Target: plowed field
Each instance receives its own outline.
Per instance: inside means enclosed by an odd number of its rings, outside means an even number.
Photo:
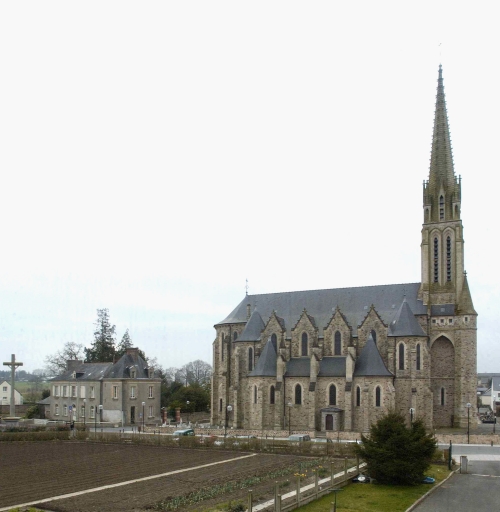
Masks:
[[[65,512],[143,512],[159,501],[186,494],[200,488],[254,475],[260,475],[292,463],[300,458],[293,456],[260,454],[254,455],[249,453],[116,444],[102,444],[67,442],[43,442],[39,443],[0,443],[0,466],[2,473],[0,480],[0,508],[29,503],[40,503],[44,509]],[[219,500],[226,501],[232,497],[228,496]],[[204,509],[199,503],[197,508]],[[115,488],[114,484],[123,484]]]

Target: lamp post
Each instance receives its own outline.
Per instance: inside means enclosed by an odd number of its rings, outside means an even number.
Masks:
[[[142,402],[142,431],[144,434],[145,417],[144,419],[145,409],[145,402]]]
[[[232,406],[231,405],[227,405],[226,409],[225,420],[225,430],[224,435],[225,439],[227,435],[228,422],[228,418],[229,414],[232,410]]]
[[[470,413],[471,403],[467,403],[466,406],[468,413],[468,419],[467,430],[467,434],[468,444],[470,444]]]
[[[415,411],[414,407],[409,409],[410,415],[410,425],[414,424],[413,423],[413,418]]]
[[[94,407],[94,432],[96,435],[96,430],[97,414],[97,407],[93,406],[92,405],[91,408],[92,410],[92,407]]]
[[[189,407],[190,401],[188,400],[187,399],[186,403],[187,419],[187,423],[189,427]]]
[[[83,402],[83,411],[84,427],[84,431],[86,428],[86,400],[84,397]]]
[[[288,430],[289,436],[291,433],[291,409],[293,406],[292,402],[288,402],[287,404],[288,410]]]

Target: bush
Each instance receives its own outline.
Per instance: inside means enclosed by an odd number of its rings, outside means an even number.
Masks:
[[[403,416],[395,412],[390,412],[370,427],[370,437],[362,436],[362,444],[356,446],[356,450],[359,455],[366,463],[369,476],[384,484],[411,485],[421,483],[425,471],[429,468],[436,449],[436,441],[432,434],[428,434],[421,420],[417,420],[408,428]]]

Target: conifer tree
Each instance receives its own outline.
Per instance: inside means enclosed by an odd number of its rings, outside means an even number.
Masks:
[[[123,356],[126,352],[126,350],[133,347],[132,341],[129,332],[128,328],[127,328],[121,340],[116,349],[116,359],[118,359]]]
[[[110,324],[108,309],[98,309],[97,312],[98,317],[95,325],[94,340],[90,348],[85,348],[86,358],[86,362],[113,362],[116,353],[115,344],[115,334],[116,326]]]
[[[436,448],[436,441],[432,433],[427,433],[422,420],[416,419],[410,427],[406,426],[405,418],[397,412],[390,412],[371,426],[369,436],[362,435],[362,444],[356,446],[358,454],[367,463],[367,472],[370,477],[376,479],[379,483],[403,485],[412,485],[421,483],[424,477],[424,473],[429,467]]]

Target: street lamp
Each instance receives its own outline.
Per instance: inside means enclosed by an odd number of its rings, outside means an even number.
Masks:
[[[414,408],[410,408],[409,410],[410,414],[410,422],[411,426],[413,422],[413,418],[414,416],[415,410]]]
[[[142,402],[142,431],[144,434],[144,426],[145,416],[144,418],[145,410],[145,402]]]
[[[84,397],[83,402],[83,411],[84,427],[84,431],[86,428],[86,400]]]
[[[232,406],[231,405],[227,405],[226,409],[225,420],[225,430],[224,435],[225,439],[227,435],[228,422],[228,418],[229,412],[230,414],[232,410]]]
[[[293,406],[292,402],[291,401],[287,403],[288,409],[288,428],[289,436],[291,433],[291,409]]]
[[[188,400],[187,399],[186,403],[187,419],[187,423],[189,427],[189,407],[190,401]]]
[[[468,413],[468,417],[467,434],[468,444],[470,444],[470,413],[471,403],[467,403],[466,406]]]

